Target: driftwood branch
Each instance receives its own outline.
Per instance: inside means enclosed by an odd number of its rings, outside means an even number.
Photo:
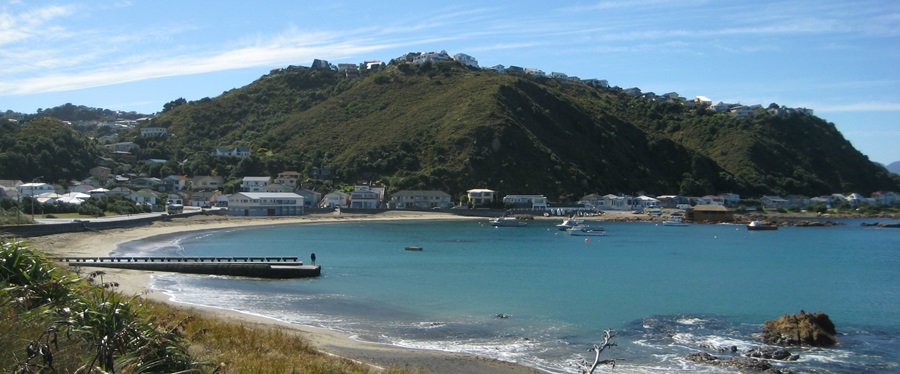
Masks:
[[[615,337],[615,333],[609,328],[604,331],[603,343],[595,344],[589,351],[595,351],[595,358],[593,364],[588,368],[586,362],[582,362],[582,372],[592,374],[596,368],[598,366],[602,364],[609,364],[615,367],[616,359],[600,360],[600,354],[607,348],[615,346],[618,344],[609,342],[611,338]]]

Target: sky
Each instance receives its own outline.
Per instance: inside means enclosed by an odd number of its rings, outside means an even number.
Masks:
[[[703,0],[537,1],[341,1],[168,1],[115,0],[65,1],[0,0],[0,109],[28,113],[69,103],[91,107],[151,114],[161,111],[164,104],[179,98],[198,100],[249,84],[272,69],[292,65],[309,66],[317,57],[335,64],[379,60],[387,62],[408,52],[464,53],[475,57],[481,66],[512,65],[586,78],[607,79],[610,85],[659,93],[676,92],[685,97],[705,96],[717,102],[813,108],[815,115],[835,124],[844,137],[871,160],[885,164],[900,160],[900,0],[863,0],[707,1]]]

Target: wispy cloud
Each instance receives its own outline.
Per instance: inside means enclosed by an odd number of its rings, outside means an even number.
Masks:
[[[58,26],[48,25],[49,22],[61,17],[71,14],[74,10],[74,7],[52,5],[31,9],[21,13],[14,13],[4,10],[0,15],[0,46],[21,42],[29,39],[45,37],[53,37],[53,35],[62,31]]]
[[[305,34],[292,30],[262,43],[197,54],[170,55],[163,58],[141,58],[116,60],[94,69],[87,70],[77,74],[44,74],[34,77],[0,83],[0,94],[10,94],[15,95],[65,91],[172,76],[197,74],[259,66],[271,66],[301,60],[311,60],[316,57],[329,58],[369,53],[387,47],[383,45],[341,41],[333,35],[325,33]]]

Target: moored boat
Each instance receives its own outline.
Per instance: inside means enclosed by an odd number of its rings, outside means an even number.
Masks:
[[[760,221],[751,221],[747,226],[747,230],[755,231],[776,230],[778,229],[778,226],[774,225],[765,224],[764,222]]]
[[[490,224],[495,227],[522,227],[527,226],[527,222],[524,220],[514,216],[502,216],[497,218],[490,220]]]
[[[574,227],[581,224],[583,224],[586,222],[582,219],[577,219],[573,216],[571,217],[566,219],[560,224],[556,225],[556,226],[560,231],[564,231]]]
[[[577,236],[606,236],[606,231],[603,226],[586,224],[580,224],[566,230],[570,235]]]
[[[404,250],[411,251],[421,251],[424,249],[420,246],[408,246],[404,248],[406,249]]]
[[[688,226],[688,224],[682,221],[683,220],[679,217],[671,217],[670,219],[663,222],[662,224],[665,226],[670,226],[681,227]]]

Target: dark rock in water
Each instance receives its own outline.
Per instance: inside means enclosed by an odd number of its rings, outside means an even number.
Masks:
[[[697,352],[685,356],[685,359],[693,362],[711,365],[715,366],[732,368],[739,371],[750,372],[762,372],[780,374],[788,374],[792,373],[790,369],[783,369],[775,367],[765,360],[758,360],[753,358],[735,357],[724,359],[705,352]]]
[[[819,347],[829,347],[837,343],[835,326],[828,316],[821,312],[809,313],[802,310],[794,315],[785,315],[774,320],[765,321],[763,328],[763,341],[767,344],[787,346],[794,346],[805,345]]]
[[[794,355],[786,349],[774,348],[751,347],[743,352],[744,356],[755,358],[769,359],[783,361],[795,361],[799,359],[799,355]]]
[[[899,223],[874,222],[876,223],[861,223],[860,225],[863,227],[873,227],[894,228],[900,228],[900,223]]]

